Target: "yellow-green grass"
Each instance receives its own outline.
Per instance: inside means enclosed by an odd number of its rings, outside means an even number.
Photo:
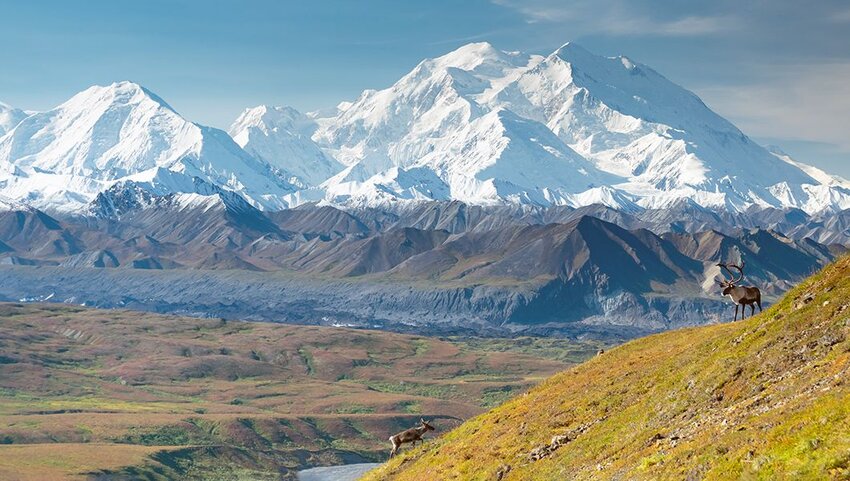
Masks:
[[[285,459],[289,470],[305,457],[313,462],[335,462],[334,453],[346,449],[374,459],[384,456],[387,436],[412,424],[421,416],[431,417],[445,430],[483,411],[506,393],[522,391],[571,363],[527,347],[517,352],[494,352],[485,340],[474,346],[447,340],[374,331],[174,317],[127,311],[85,309],[58,305],[0,304],[0,445],[10,445],[21,450],[0,451],[0,461],[6,470],[0,480],[13,476],[25,477],[38,472],[39,456],[33,454],[28,464],[10,456],[29,446],[33,453],[70,449],[81,460],[85,453],[116,453],[126,449],[136,466],[153,445],[226,447],[223,463],[246,458],[245,465],[263,467],[274,476],[276,464]],[[554,344],[590,356],[597,344],[561,341]],[[52,463],[51,479],[80,476],[74,462],[68,462],[63,476]],[[197,479],[217,471],[217,457],[204,450],[204,464],[209,467]],[[113,471],[115,462],[99,466],[96,457],[79,465]],[[110,447],[99,452],[82,449],[86,444]],[[143,464],[156,467],[157,459],[145,459]],[[195,455],[192,451],[182,450],[181,459]],[[506,341],[492,340],[502,351]],[[265,460],[250,458],[262,452]],[[237,471],[224,470],[226,477]]]
[[[118,468],[143,462],[151,454],[168,448],[149,446],[125,446],[105,444],[64,444],[60,446],[47,444],[36,445],[0,445],[0,479],[7,481],[27,481],[84,480],[89,478],[89,474],[97,470]]]
[[[843,257],[787,294],[780,302],[760,315],[739,322],[668,332],[629,342],[555,376],[525,394],[467,422],[438,439],[410,451],[367,474],[363,480],[550,480],[557,479],[596,480],[611,479],[634,480],[805,480],[850,479],[850,257]],[[556,436],[562,436],[555,450],[546,450]],[[535,451],[546,456],[536,461],[529,455]]]

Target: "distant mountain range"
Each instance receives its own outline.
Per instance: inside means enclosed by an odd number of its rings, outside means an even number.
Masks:
[[[730,305],[720,296],[715,280],[721,276],[716,262],[746,260],[747,281],[759,285],[768,301],[846,250],[848,215],[833,216],[829,221],[844,226],[843,231],[826,229],[824,219],[811,217],[801,211],[767,211],[723,217],[693,205],[629,215],[600,205],[581,208],[477,207],[457,202],[420,204],[416,208],[396,211],[369,208],[349,212],[311,204],[278,212],[263,213],[232,194],[175,194],[151,199],[144,205],[122,204],[120,199],[100,195],[98,206],[120,212],[120,217],[80,216],[55,217],[30,207],[10,206],[0,217],[0,300],[62,302],[104,307],[123,307],[206,316],[380,328],[421,333],[511,334],[516,332],[620,339],[679,326],[727,319]]]
[[[262,106],[246,110],[227,132],[189,122],[155,94],[131,81],[91,87],[48,112],[29,112],[0,104],[0,241],[0,300],[50,300],[108,307],[119,306],[200,315],[377,327],[416,332],[531,333],[627,337],[681,325],[722,320],[728,306],[716,291],[717,261],[747,261],[747,281],[758,284],[770,300],[850,246],[850,182],[794,160],[777,148],[764,149],[703,104],[699,98],[649,68],[623,57],[603,58],[570,43],[546,57],[499,50],[479,42],[421,63],[388,89],[368,91],[330,111],[303,114],[291,108]]]
[[[810,214],[850,208],[850,183],[760,146],[686,90],[649,68],[625,57],[601,58],[570,42],[547,56],[500,51],[486,43],[475,43],[421,63],[389,88],[368,91],[330,111],[303,114],[291,108],[262,106],[246,110],[227,132],[187,121],[153,92],[131,82],[91,87],[48,112],[27,112],[0,104],[0,195],[52,213],[103,213],[103,195],[138,205],[172,194],[217,195],[221,190],[232,193],[259,210],[276,211],[311,201],[351,209],[456,199],[470,205],[585,206],[599,203],[626,213],[665,208],[684,200],[721,212],[743,212],[752,207],[800,209]]]

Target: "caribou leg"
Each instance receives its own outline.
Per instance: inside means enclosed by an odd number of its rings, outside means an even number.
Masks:
[[[735,314],[733,320],[733,322],[737,320],[738,310],[739,307],[738,304],[735,304]]]

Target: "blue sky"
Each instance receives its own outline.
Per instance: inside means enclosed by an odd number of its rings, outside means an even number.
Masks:
[[[411,2],[385,0],[243,1],[151,0],[131,2],[91,0],[83,1],[0,1],[0,100],[25,109],[48,109],[90,85],[129,79],[147,86],[190,119],[225,129],[243,108],[259,104],[291,105],[305,111],[331,106],[366,89],[386,87],[424,58],[436,56],[469,42],[487,40],[500,49],[547,53],[572,40],[601,55],[625,54],[648,65],[701,96],[707,104],[761,142],[774,142],[800,159],[850,177],[850,4],[845,0],[775,0],[698,2],[677,0],[438,0]]]

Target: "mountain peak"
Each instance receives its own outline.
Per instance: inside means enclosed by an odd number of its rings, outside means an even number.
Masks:
[[[464,45],[446,54],[431,60],[426,60],[422,63],[429,64],[434,64],[444,68],[449,67],[453,67],[465,70],[473,70],[483,64],[490,64],[518,66],[526,64],[526,56],[517,52],[505,52],[498,49],[488,42],[478,42]]]
[[[171,111],[177,113],[168,103],[156,94],[137,83],[130,81],[118,81],[106,86],[94,85],[76,95],[66,102],[63,107],[87,109],[94,105],[99,105],[105,107],[109,105],[142,105],[150,102],[155,107],[161,107]]]
[[[558,54],[556,53],[562,52],[566,53],[567,52],[579,52],[587,54],[594,55],[583,47],[577,43],[572,41],[568,41],[562,45],[552,53]]]
[[[310,138],[318,126],[313,119],[291,107],[277,107],[262,105],[244,111],[229,129],[229,133],[237,144],[250,154],[259,159],[295,178],[289,180],[305,187],[317,185],[342,169],[341,165],[323,152]]]
[[[474,42],[463,45],[443,56],[456,55],[487,55],[500,53],[501,52],[490,43],[485,41],[483,42]]]
[[[567,61],[579,58],[603,58],[589,51],[575,42],[567,42],[553,52],[549,57],[556,56]]]
[[[387,89],[364,91],[356,100],[325,111],[306,115],[290,107],[258,106],[244,111],[227,133],[188,122],[152,91],[131,80],[90,87],[53,110],[31,115],[22,113],[0,124],[0,162],[9,167],[0,176],[3,192],[39,207],[73,204],[74,195],[84,191],[89,197],[121,179],[162,169],[185,176],[196,176],[248,194],[251,200],[271,209],[308,199],[349,204],[352,192],[370,191],[362,198],[418,199],[413,190],[426,197],[486,204],[494,203],[581,206],[599,203],[625,212],[664,206],[686,197],[707,208],[742,210],[751,205],[804,208],[809,212],[850,207],[850,193],[845,182],[800,164],[779,160],[707,107],[697,96],[644,65],[623,57],[599,57],[574,42],[567,42],[547,57],[499,50],[487,42],[468,43],[440,57],[424,60]],[[46,185],[66,185],[64,180],[38,178],[47,174],[85,179],[86,184],[55,192]]]
[[[283,196],[292,192],[293,186],[269,165],[251,156],[237,145],[225,132],[193,123],[180,116],[161,98],[137,83],[125,81],[104,86],[95,84],[52,110],[28,116],[12,131],[0,138],[0,163],[10,167],[0,174],[7,195],[22,199],[37,208],[55,211],[83,211],[98,195],[117,183],[132,179],[155,195],[174,193],[199,193],[210,186],[236,192],[251,204],[264,208],[280,208],[286,205]]]
[[[264,135],[270,135],[276,132],[296,136],[301,136],[308,139],[316,129],[315,121],[296,109],[288,106],[275,106],[261,105],[253,108],[246,109],[229,128],[229,133],[239,145],[244,147],[249,141],[248,137],[250,129],[256,129]]]
[[[737,210],[756,203],[778,207],[803,205],[811,200],[808,210],[817,211],[827,205],[850,206],[850,194],[832,190],[805,190],[798,186],[817,184],[814,179],[798,168],[779,161],[706,106],[697,96],[650,68],[623,56],[611,57],[596,55],[573,41],[566,43],[546,57],[498,50],[487,42],[466,44],[442,56],[424,60],[392,86],[380,91],[366,91],[354,102],[323,118],[314,117],[318,128],[310,138],[328,154],[347,166],[360,164],[358,183],[389,169],[429,166],[450,188],[450,197],[468,202],[495,202],[579,205],[598,203],[627,210],[659,207],[681,198],[694,198],[701,206]],[[775,195],[767,190],[783,181],[798,187],[792,192]],[[346,203],[351,199],[330,188],[321,195]],[[604,173],[605,181],[585,181],[596,171]],[[346,174],[327,178],[350,181],[354,178]]]
[[[28,116],[23,110],[13,107],[0,101],[0,138],[7,132],[11,130],[22,120]]]
[[[599,77],[610,75],[612,71],[625,71],[629,74],[635,75],[641,73],[641,65],[627,57],[622,55],[613,57],[609,57],[598,55],[573,42],[568,42],[550,54],[549,59],[557,58],[568,63],[574,67],[578,66],[583,70],[587,70],[600,71],[594,74]]]

